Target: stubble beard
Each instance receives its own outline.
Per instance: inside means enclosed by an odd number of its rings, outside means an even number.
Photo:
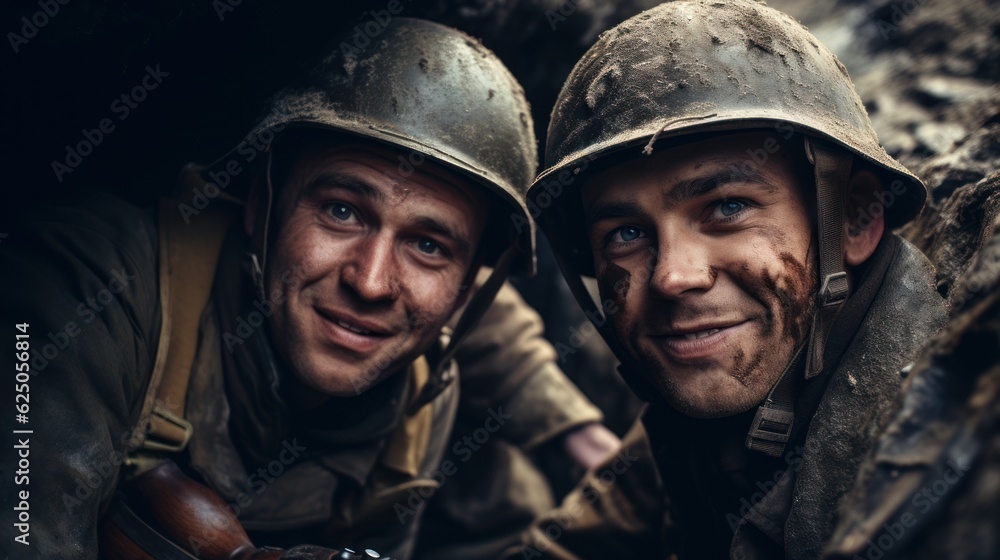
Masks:
[[[761,403],[808,337],[814,314],[818,280],[814,258],[807,258],[807,264],[802,263],[788,252],[778,255],[783,265],[782,273],[774,274],[767,270],[755,270],[745,261],[733,274],[734,279],[747,295],[760,305],[761,310],[755,318],[754,330],[734,352],[726,375],[742,387],[739,392],[723,391],[716,394],[717,400],[711,401],[689,394],[685,382],[692,374],[670,375],[670,365],[659,352],[642,348],[633,332],[628,338],[633,352],[645,375],[670,405],[685,415],[700,418],[724,417],[744,412]],[[697,376],[719,366],[719,360],[707,359],[683,364]],[[774,355],[780,347],[780,355]]]

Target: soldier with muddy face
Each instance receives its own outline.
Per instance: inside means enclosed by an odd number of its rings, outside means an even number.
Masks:
[[[557,510],[538,520],[509,558],[608,558],[626,550],[646,558],[818,558],[834,530],[838,509],[899,390],[903,369],[942,325],[946,306],[934,288],[933,267],[920,252],[890,231],[914,218],[927,196],[922,183],[882,149],[843,65],[799,23],[759,2],[674,1],[640,14],[606,33],[575,67],[557,100],[548,134],[544,169],[527,198],[543,209],[539,221],[552,244],[574,294],[621,361],[621,374],[650,406],[624,441],[628,465],[609,463],[594,470]],[[595,303],[580,276],[596,277],[601,301]]]

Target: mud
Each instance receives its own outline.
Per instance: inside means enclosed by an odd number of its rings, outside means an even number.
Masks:
[[[618,305],[619,309],[624,309],[628,293],[631,286],[631,273],[625,269],[613,263],[607,263],[604,269],[598,275],[597,279],[600,293],[603,298],[611,298]]]
[[[763,359],[764,355],[763,349],[759,349],[753,356],[751,360],[747,361],[743,349],[738,349],[734,359],[734,367],[731,376],[745,386],[750,387],[749,381],[755,372],[757,372]]]

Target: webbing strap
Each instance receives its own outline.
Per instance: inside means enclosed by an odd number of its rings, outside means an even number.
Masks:
[[[251,277],[257,293],[258,300],[262,301],[266,300],[264,271],[266,270],[270,221],[274,199],[274,191],[271,178],[273,154],[269,146],[266,153],[265,187],[260,190],[257,202],[256,218],[251,236],[251,250],[248,254]]]
[[[805,137],[805,153],[814,167],[817,202],[819,275],[820,287],[817,296],[816,308],[806,348],[804,379],[811,379],[823,370],[826,344],[834,321],[849,293],[848,277],[844,267],[843,230],[845,201],[852,162],[851,156],[843,150],[837,149],[822,140]],[[794,422],[794,406],[799,379],[797,365],[803,352],[800,347],[763,403],[759,406],[746,440],[746,447],[774,457],[781,456],[791,435]]]
[[[449,365],[465,335],[473,329],[492,304],[497,293],[507,278],[515,256],[518,251],[517,247],[511,245],[500,257],[490,276],[472,297],[455,327],[446,346],[437,362],[429,379],[417,397],[408,407],[407,414],[413,414],[443,392],[454,379]]]
[[[844,267],[843,228],[846,193],[853,159],[845,150],[837,149],[820,140],[806,137],[805,142],[806,154],[814,165],[817,201],[819,266],[820,286],[806,361],[805,378],[810,379],[822,371],[825,346],[833,321],[849,293],[848,277]]]
[[[127,464],[137,464],[134,452],[141,450],[157,452],[181,452],[191,437],[192,427],[184,418],[186,392],[197,348],[201,316],[208,302],[223,241],[234,215],[232,208],[223,201],[213,201],[193,215],[180,212],[183,201],[165,198],[160,201],[159,218],[159,289],[161,313],[161,328],[153,371],[140,415],[138,427],[134,432],[127,448]],[[182,173],[183,187],[189,187],[196,182],[203,186],[199,168],[188,166]],[[189,188],[182,188],[182,192],[195,192]]]
[[[794,412],[794,405],[797,392],[799,377],[797,373],[804,346],[799,348],[781,376],[764,401],[758,408],[747,436],[746,445],[749,449],[762,452],[773,457],[780,457],[791,435],[795,417]]]

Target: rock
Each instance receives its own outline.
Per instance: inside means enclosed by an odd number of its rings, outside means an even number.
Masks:
[[[924,180],[932,194],[932,200],[915,220],[900,231],[901,235],[923,251],[937,267],[937,281],[939,292],[948,297],[952,305],[961,307],[968,298],[968,294],[953,289],[955,280],[967,270],[975,255],[992,236],[995,221],[1000,211],[1000,121],[982,127],[959,144],[953,151],[930,158],[915,170]]]

